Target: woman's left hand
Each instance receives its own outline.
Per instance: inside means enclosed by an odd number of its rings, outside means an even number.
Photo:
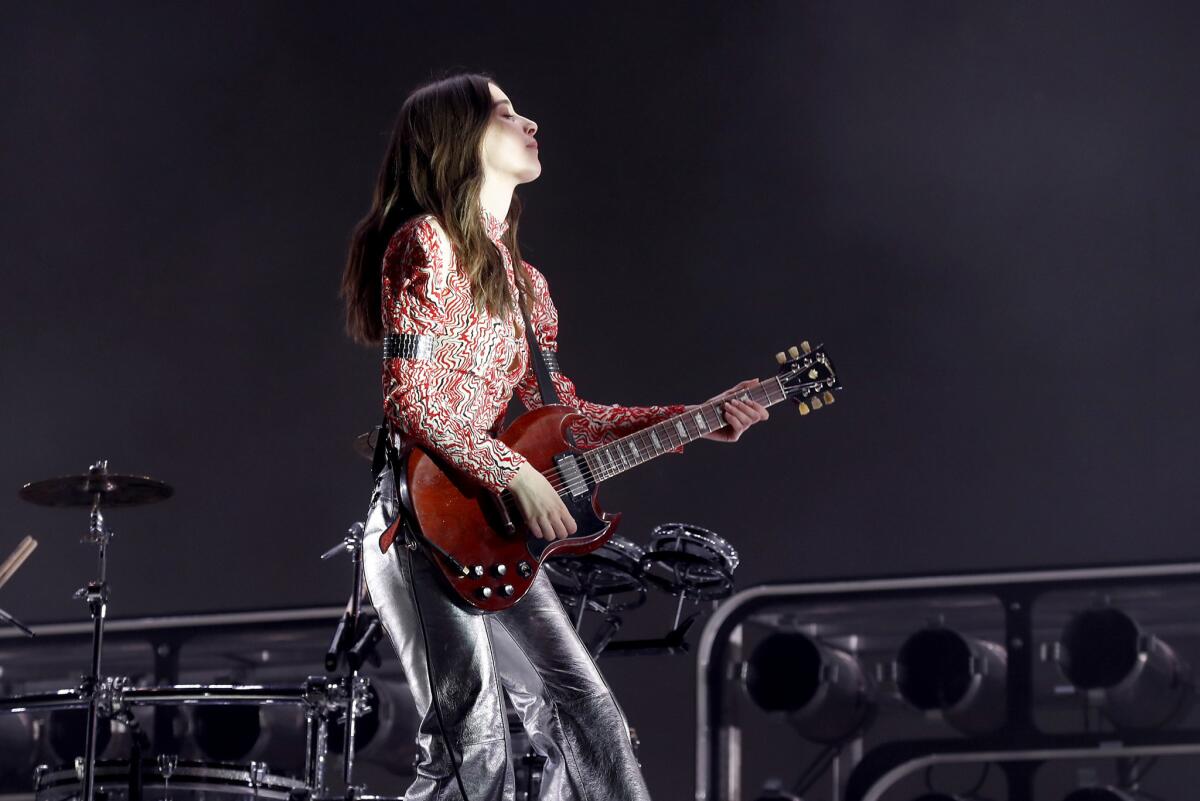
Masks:
[[[745,430],[754,424],[768,419],[769,413],[766,407],[755,401],[731,398],[723,402],[724,415],[729,424],[723,427],[704,434],[702,438],[721,442],[736,442]],[[737,384],[729,390],[709,399],[710,402],[730,394],[759,385],[758,379],[748,379]],[[687,406],[687,412],[696,409],[699,405]]]

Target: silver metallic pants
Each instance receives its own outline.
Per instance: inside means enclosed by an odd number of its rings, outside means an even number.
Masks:
[[[385,467],[377,483],[366,526],[363,550],[366,582],[379,617],[398,654],[421,719],[418,731],[416,777],[405,794],[405,801],[514,801],[515,783],[509,756],[508,727],[501,687],[506,690],[536,752],[545,758],[540,801],[649,801],[649,794],[635,757],[623,713],[571,623],[544,571],[517,605],[501,612],[482,615],[453,598],[424,552],[408,548],[399,536],[385,555],[377,540],[398,511],[390,469]]]

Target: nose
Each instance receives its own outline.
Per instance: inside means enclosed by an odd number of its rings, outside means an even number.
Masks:
[[[537,124],[531,120],[527,120],[526,129],[526,133],[531,137],[535,135],[538,129]]]

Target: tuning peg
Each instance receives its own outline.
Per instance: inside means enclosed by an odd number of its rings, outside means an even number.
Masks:
[[[800,347],[801,351],[805,354],[811,353],[811,347],[808,341],[802,341]]]
[[[791,346],[788,350],[788,354],[794,359],[799,357],[800,354],[798,348],[795,346]]]
[[[808,415],[811,410],[808,404],[802,401],[798,404],[798,408],[801,415],[802,416]]]
[[[824,401],[826,405],[832,405],[836,399],[834,395],[830,390],[824,391],[822,396]]]
[[[813,395],[810,402],[813,410],[818,410],[822,408],[823,404],[821,398],[817,395]]]
[[[787,357],[785,353],[781,351],[777,353],[775,357],[778,363],[782,365],[787,361]]]

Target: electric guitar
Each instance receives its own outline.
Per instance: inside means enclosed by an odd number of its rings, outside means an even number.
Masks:
[[[833,367],[822,347],[812,348],[805,342],[775,356],[780,365],[778,374],[753,386],[728,393],[688,411],[598,447],[583,452],[569,444],[564,431],[577,412],[563,405],[544,406],[519,416],[498,438],[530,461],[554,486],[578,526],[575,534],[548,542],[530,535],[511,491],[495,494],[415,444],[402,461],[408,478],[401,499],[453,591],[470,605],[490,613],[514,606],[529,588],[543,560],[551,556],[586,553],[597,549],[615,533],[621,515],[602,512],[596,498],[600,483],[725,426],[724,401],[737,397],[770,406],[788,399],[798,404],[802,416],[835,402],[834,390],[841,390]],[[382,535],[379,543],[385,552],[395,538],[403,518],[399,517]]]

